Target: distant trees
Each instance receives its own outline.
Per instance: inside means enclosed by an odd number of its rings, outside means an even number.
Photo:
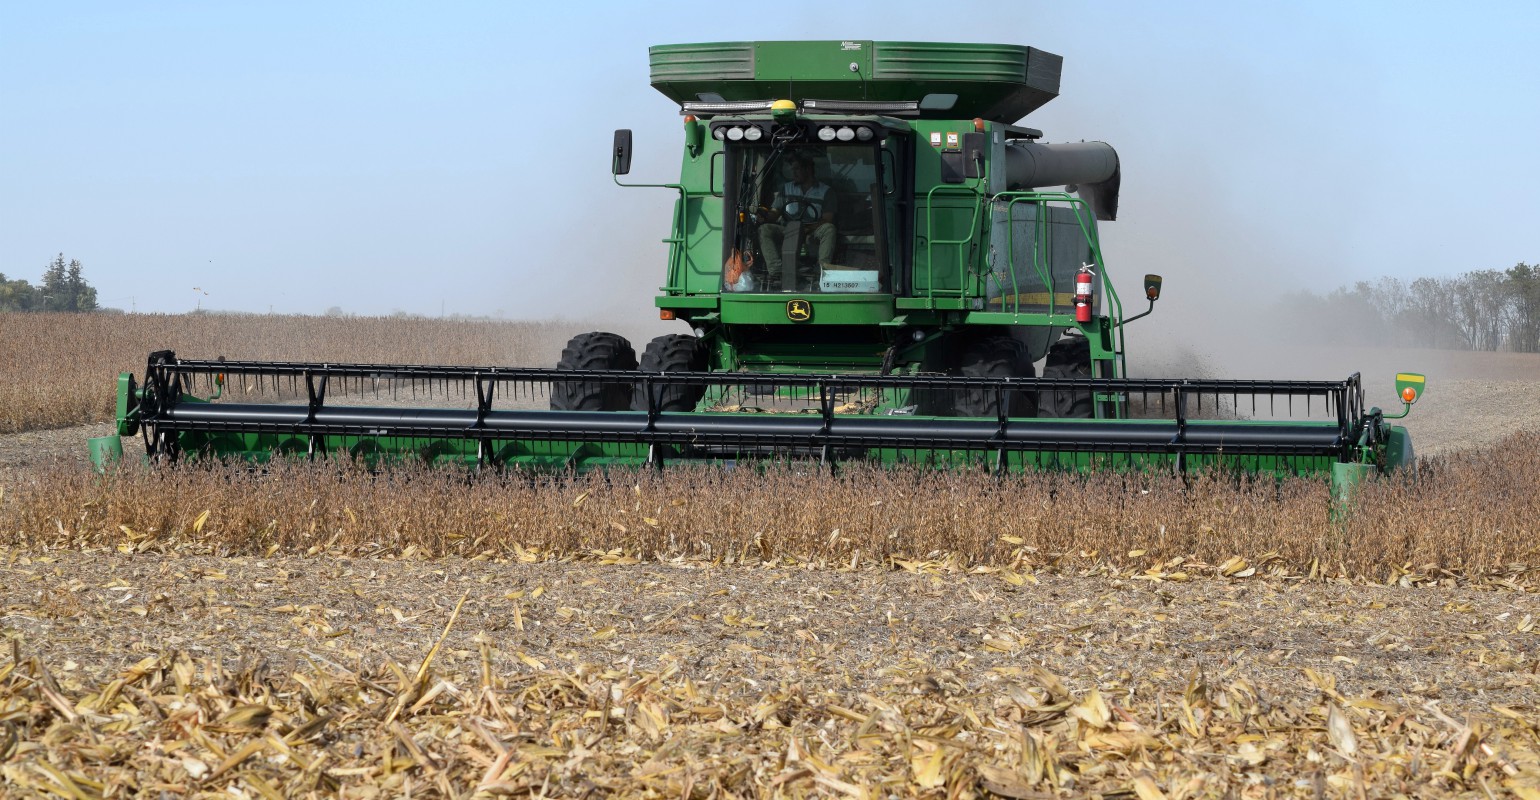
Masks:
[[[26,311],[37,310],[35,307],[41,299],[41,292],[24,279],[8,280],[4,274],[0,272],[0,311]]]
[[[61,253],[46,266],[41,285],[34,286],[24,279],[9,280],[0,272],[0,311],[60,311],[75,312],[94,311],[98,309],[96,290],[83,278],[81,263],[77,260],[66,261]]]
[[[1510,318],[1509,329],[1511,349],[1518,352],[1540,352],[1540,266],[1521,263],[1507,271],[1510,292],[1509,303]]]
[[[1452,278],[1419,278],[1408,282],[1391,277],[1340,288],[1324,296],[1307,292],[1288,296],[1279,309],[1286,315],[1322,323],[1313,325],[1321,340],[1348,337],[1367,344],[1489,351],[1540,352],[1540,266],[1520,263],[1509,269],[1471,271]]]

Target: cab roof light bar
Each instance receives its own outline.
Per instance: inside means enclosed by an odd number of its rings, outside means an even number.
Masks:
[[[803,101],[802,105],[803,111],[815,113],[860,114],[898,116],[916,116],[920,113],[921,102],[916,100],[894,101],[831,100],[810,100]]]
[[[768,112],[772,110],[773,100],[755,100],[751,101],[688,101],[681,104],[681,114],[702,117]]]

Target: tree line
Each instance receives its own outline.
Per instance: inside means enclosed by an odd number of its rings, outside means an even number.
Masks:
[[[1279,309],[1286,317],[1313,321],[1303,329],[1323,343],[1347,339],[1373,345],[1485,351],[1540,352],[1540,265],[1518,264],[1506,270],[1492,269],[1473,271],[1448,278],[1418,278],[1409,282],[1393,277],[1337,289],[1323,296],[1308,291],[1284,297]]]
[[[1321,295],[1306,291],[1284,296],[1276,307],[1285,324],[1301,337],[1325,344],[1349,341],[1371,345],[1533,353],[1540,352],[1540,266],[1520,263],[1506,270],[1476,270],[1448,278],[1424,277],[1409,281],[1387,277],[1372,282],[1364,281]],[[83,277],[81,262],[60,255],[48,263],[39,286],[0,274],[0,311],[86,312],[99,310],[96,291]]]
[[[0,311],[40,311],[77,312],[94,311],[98,309],[96,290],[83,277],[80,261],[71,259],[67,264],[61,252],[46,268],[41,283],[35,286],[24,279],[9,279],[0,272]]]

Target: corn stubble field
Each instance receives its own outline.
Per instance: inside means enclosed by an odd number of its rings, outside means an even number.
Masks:
[[[99,480],[75,456],[0,472],[0,624],[10,649],[0,660],[0,794],[73,797],[185,796],[1130,797],[1540,796],[1540,580],[1540,433],[1519,431],[1491,446],[1441,450],[1410,478],[1367,485],[1347,522],[1329,520],[1324,483],[1110,475],[1013,477],[773,467],[764,472],[699,470],[558,480],[411,469],[374,477],[341,464],[282,464],[269,471],[123,468]],[[167,346],[205,357],[544,364],[570,331],[550,325],[309,318],[37,317],[0,316],[6,365],[44,376],[6,423],[14,430],[100,421],[114,373]],[[0,436],[0,450],[32,439]]]

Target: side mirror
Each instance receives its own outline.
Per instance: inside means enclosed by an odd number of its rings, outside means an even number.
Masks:
[[[612,174],[617,176],[628,174],[630,169],[632,142],[632,131],[628,129],[616,129],[614,136],[614,142],[612,152]]]
[[[1120,326],[1149,315],[1153,311],[1154,305],[1160,296],[1162,276],[1154,274],[1146,274],[1144,281],[1146,296],[1150,305],[1148,310],[1134,316],[1126,318],[1117,324]]]

